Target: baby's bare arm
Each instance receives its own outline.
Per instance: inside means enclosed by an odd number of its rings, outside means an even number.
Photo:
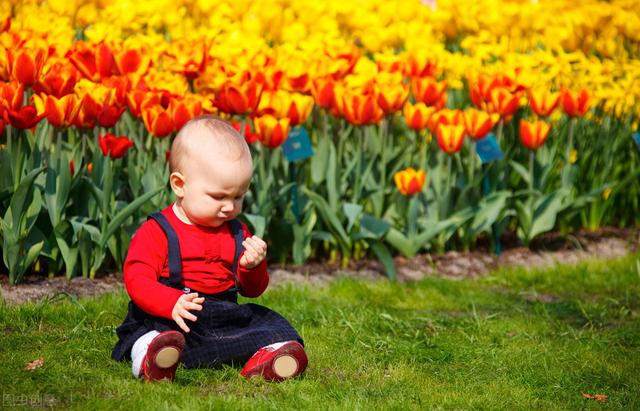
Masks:
[[[189,311],[192,310],[198,311],[202,310],[202,304],[204,301],[204,297],[198,297],[198,293],[191,293],[180,296],[173,308],[172,313],[172,318],[185,333],[190,331],[189,327],[186,325],[185,320],[197,321],[197,317]]]

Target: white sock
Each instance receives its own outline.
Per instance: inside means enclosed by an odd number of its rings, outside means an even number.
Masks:
[[[132,365],[132,372],[135,378],[140,377],[140,373],[143,360],[147,352],[148,347],[153,339],[160,334],[159,332],[154,330],[147,333],[137,339],[133,346],[131,351]]]
[[[277,350],[278,349],[286,343],[289,341],[287,341],[283,342],[273,343],[262,348],[269,348],[273,350]]]

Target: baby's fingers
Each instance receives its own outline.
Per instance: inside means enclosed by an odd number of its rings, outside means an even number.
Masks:
[[[179,316],[183,318],[188,320],[195,321],[197,320],[197,317],[193,314],[188,311],[189,310],[182,308],[184,309],[179,310]]]
[[[184,306],[187,310],[195,310],[199,311],[203,308],[201,304],[198,304],[195,300],[192,302],[186,302]]]
[[[181,317],[177,316],[179,317],[175,318],[175,321],[180,328],[184,331],[188,333],[190,330],[189,328]]]

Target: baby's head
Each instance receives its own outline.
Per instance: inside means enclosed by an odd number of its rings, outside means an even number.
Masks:
[[[248,189],[252,175],[252,160],[248,146],[240,134],[226,122],[211,116],[202,116],[191,120],[181,128],[172,144],[170,156],[170,184],[176,196],[176,210],[178,217],[188,223],[211,227],[216,227],[240,215],[244,195]]]

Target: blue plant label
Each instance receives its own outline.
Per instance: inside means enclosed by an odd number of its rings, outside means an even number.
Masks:
[[[288,137],[282,145],[282,148],[286,158],[290,162],[303,160],[313,156],[313,149],[312,149],[308,133],[304,127],[297,127],[289,131]]]
[[[632,137],[634,140],[637,146],[638,150],[640,150],[640,132],[634,132],[632,135]]]
[[[499,160],[504,158],[504,155],[493,133],[489,133],[486,137],[476,142],[476,152],[480,158],[483,163],[488,163],[495,160]]]

